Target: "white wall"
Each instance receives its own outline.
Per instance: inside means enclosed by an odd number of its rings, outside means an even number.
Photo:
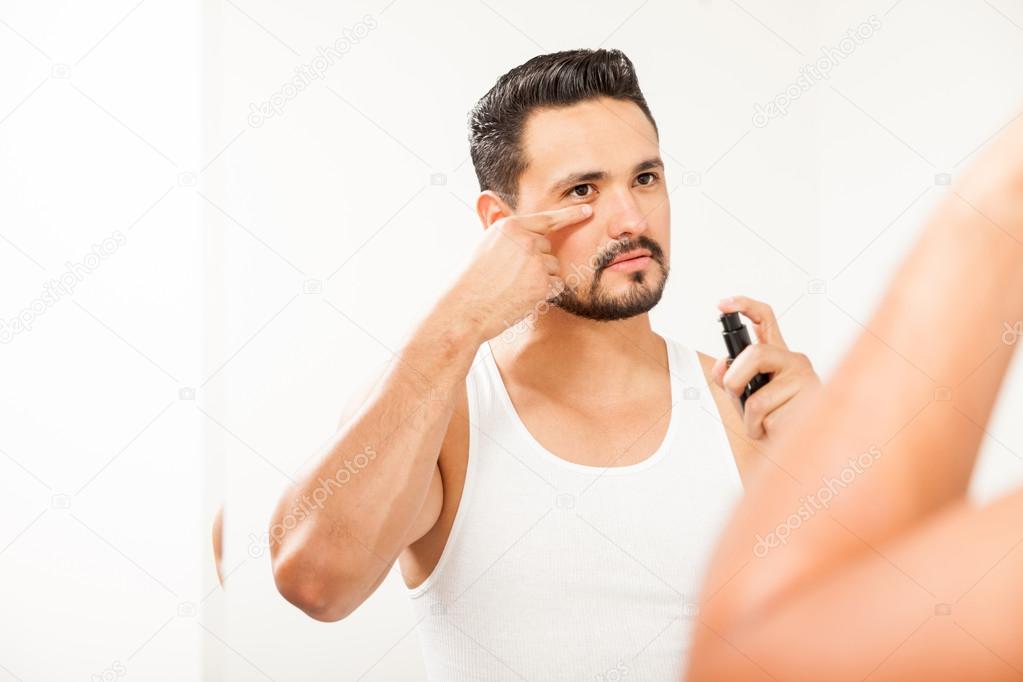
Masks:
[[[199,87],[200,28],[198,3],[136,0],[104,3],[30,2],[0,4],[0,321],[0,408],[0,680],[199,679],[205,635],[197,617],[205,596],[214,586],[204,485],[200,419],[194,400],[181,400],[179,390],[197,384],[202,375],[200,235],[191,184],[201,167]],[[66,281],[66,290],[47,289],[50,280]],[[21,330],[10,323],[23,314],[29,324]]]

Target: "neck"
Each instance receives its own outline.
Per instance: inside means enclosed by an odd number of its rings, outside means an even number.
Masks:
[[[622,320],[610,321],[595,321],[578,317],[552,306],[529,326],[524,322],[513,326],[490,342],[495,358],[504,372],[514,377],[516,381],[529,384],[543,391],[591,397],[599,400],[648,385],[649,373],[665,366],[667,361],[665,343],[652,331],[647,313]]]

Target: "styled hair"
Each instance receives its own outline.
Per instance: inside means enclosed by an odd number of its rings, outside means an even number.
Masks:
[[[495,84],[474,106],[469,116],[470,136],[470,152],[481,190],[493,190],[513,208],[517,205],[519,179],[527,164],[521,138],[529,114],[541,108],[558,108],[601,97],[633,102],[642,110],[657,132],[657,126],[639,86],[633,63],[622,51],[611,49],[576,49],[537,56],[503,74]]]

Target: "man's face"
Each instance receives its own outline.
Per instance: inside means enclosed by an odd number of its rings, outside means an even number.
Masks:
[[[562,108],[535,111],[527,120],[522,139],[527,165],[520,178],[517,213],[531,213],[587,203],[593,207],[592,217],[548,235],[553,253],[558,259],[566,289],[550,302],[575,315],[596,320],[623,319],[647,312],[659,301],[669,273],[670,207],[655,129],[639,107],[631,102],[602,98]],[[612,265],[614,259],[640,253],[650,255]]]

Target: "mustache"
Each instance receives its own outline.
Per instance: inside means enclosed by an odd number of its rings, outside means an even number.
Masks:
[[[645,235],[641,235],[636,238],[628,238],[615,242],[604,251],[597,259],[597,264],[596,269],[599,271],[608,267],[613,260],[623,253],[637,249],[647,249],[651,253],[651,258],[663,266],[663,250],[657,242]]]

